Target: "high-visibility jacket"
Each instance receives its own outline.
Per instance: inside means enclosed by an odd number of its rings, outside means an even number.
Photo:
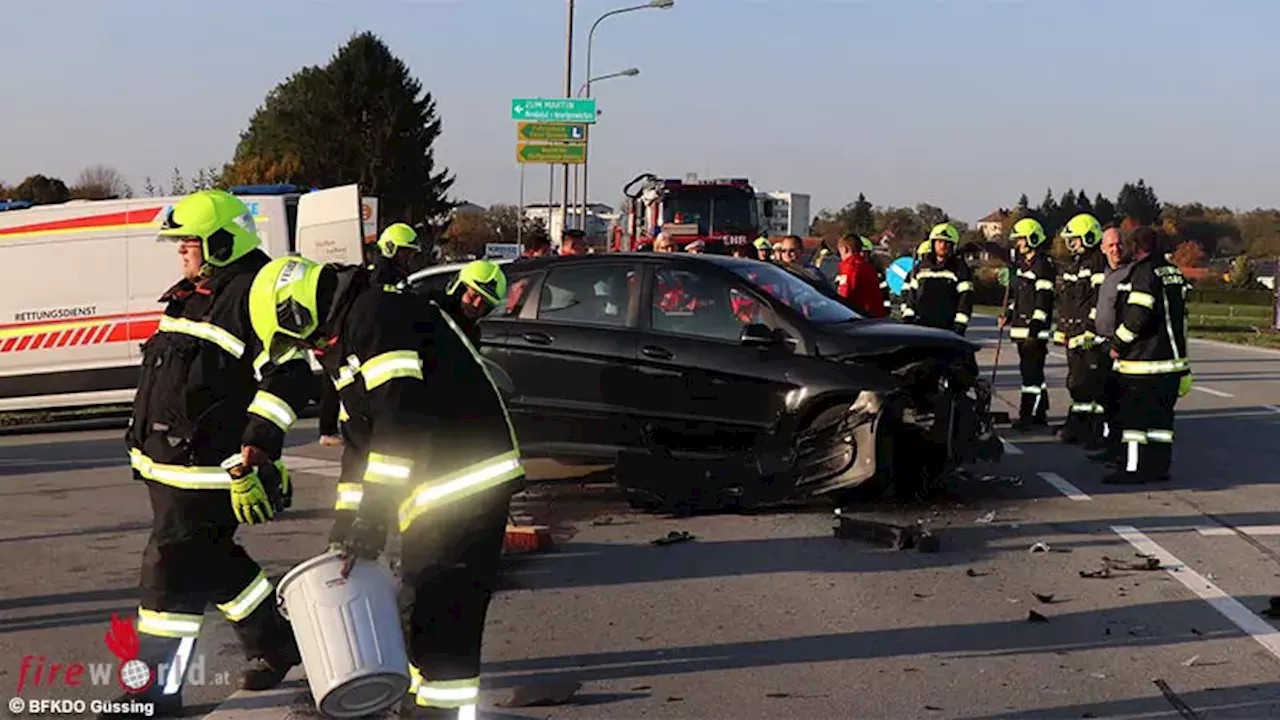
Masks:
[[[881,317],[885,315],[885,299],[880,288],[880,281],[872,264],[859,254],[854,253],[842,259],[834,279],[840,297],[855,310],[869,317]]]
[[[887,279],[887,275],[884,269],[876,268],[876,272],[879,282],[879,288],[882,298],[883,313],[881,317],[890,315],[891,310],[891,298],[892,292]]]
[[[1093,346],[1097,340],[1094,322],[1097,312],[1098,292],[1106,277],[1107,260],[1098,248],[1088,248],[1082,253],[1073,255],[1060,274],[1062,283],[1057,295],[1056,309],[1057,317],[1057,327],[1053,338],[1056,343],[1072,348],[1084,348]]]
[[[955,255],[948,256],[945,262],[940,262],[935,254],[930,253],[918,262],[909,276],[904,289],[903,321],[916,324],[961,332],[967,329],[972,309],[973,284],[970,270],[965,262]]]
[[[231,480],[225,469],[239,461],[242,445],[254,445],[278,459],[285,434],[313,393],[314,378],[302,352],[279,364],[268,363],[248,317],[248,292],[257,271],[269,261],[265,253],[255,251],[226,267],[217,269],[199,282],[181,281],[159,299],[167,305],[155,334],[142,347],[142,367],[126,440],[135,477],[179,488],[229,490]]]
[[[1049,255],[1041,250],[1032,255],[1020,257],[1011,278],[1012,286],[1008,305],[1005,311],[1005,316],[1010,325],[1010,337],[1014,340],[1049,340],[1054,303],[1056,267]]]
[[[1190,371],[1187,346],[1186,283],[1180,270],[1160,255],[1152,255],[1134,264],[1127,283],[1120,284],[1116,316],[1122,319],[1112,338],[1112,347],[1120,354],[1113,367],[1121,375],[1139,375],[1184,374]]]
[[[344,310],[332,323],[334,345],[322,358],[325,371],[333,376],[345,414],[347,438],[335,508],[338,512],[331,540],[341,540],[357,515],[386,528],[397,521],[402,533],[421,526],[418,521],[434,512],[455,516],[467,508],[466,499],[504,487],[516,492],[515,481],[524,476],[515,435],[497,388],[479,358],[478,351],[448,314],[433,302],[389,288],[353,284],[336,304]]]

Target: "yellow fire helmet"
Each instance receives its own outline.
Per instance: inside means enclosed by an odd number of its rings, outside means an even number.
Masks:
[[[304,346],[308,338],[315,333],[319,325],[318,293],[323,265],[303,257],[289,256],[272,260],[259,271],[254,280],[249,293],[249,310],[251,324],[272,362],[278,362],[292,351]]]
[[[954,245],[958,244],[960,238],[958,230],[951,223],[941,223],[934,226],[931,230],[929,237],[929,241],[941,240],[948,242]]]
[[[1062,237],[1068,240],[1078,238],[1081,242],[1082,247],[1089,248],[1099,245],[1101,240],[1102,230],[1100,222],[1091,214],[1081,213],[1072,218],[1061,232]]]
[[[492,306],[497,306],[506,299],[508,285],[506,276],[498,264],[486,259],[481,259],[470,262],[461,269],[458,275],[446,289],[447,294],[452,295],[462,286],[469,287],[481,296]]]
[[[164,212],[158,234],[160,239],[173,241],[196,240],[200,242],[204,260],[207,266],[226,267],[262,245],[251,211],[238,197],[221,190],[201,190],[187,196]]]
[[[1011,233],[1011,240],[1015,241],[1020,238],[1026,239],[1027,248],[1035,248],[1042,244],[1046,239],[1046,235],[1041,223],[1033,218],[1025,218],[1016,222]]]
[[[417,235],[412,227],[404,223],[396,223],[387,227],[381,234],[377,242],[380,251],[383,256],[389,258],[393,256],[399,249],[404,248],[419,251],[423,250]]]

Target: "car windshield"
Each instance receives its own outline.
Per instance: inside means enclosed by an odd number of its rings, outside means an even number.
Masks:
[[[771,263],[752,262],[748,263],[735,263],[731,269],[737,274],[751,282],[765,292],[796,311],[815,324],[830,324],[862,319],[860,315],[838,301],[828,297],[803,280]]]
[[[704,188],[682,188],[669,194],[663,203],[663,223],[688,223],[698,225],[699,234],[705,235],[714,232],[745,233],[754,232],[756,224],[755,197],[745,190],[708,187]]]

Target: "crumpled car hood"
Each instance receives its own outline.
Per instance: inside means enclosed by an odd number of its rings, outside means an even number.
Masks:
[[[946,352],[977,352],[981,346],[950,331],[907,324],[890,319],[869,319],[862,321],[825,326],[819,329],[817,336],[817,346],[818,354],[825,357],[842,358],[883,355],[908,350],[934,350]]]

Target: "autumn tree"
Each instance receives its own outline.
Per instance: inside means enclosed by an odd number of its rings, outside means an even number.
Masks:
[[[37,205],[61,203],[71,200],[71,194],[69,189],[61,179],[50,177],[40,174],[36,174],[26,178],[9,193],[12,200],[27,201]]]
[[[71,198],[76,199],[99,200],[132,197],[132,190],[121,174],[113,168],[105,165],[96,165],[84,169],[70,190]]]
[[[305,67],[273,89],[251,119],[223,176],[246,182],[290,181],[315,187],[329,187],[356,182],[364,194],[380,198],[380,214],[415,224],[446,212],[451,205],[446,196],[455,179],[446,169],[436,169],[433,145],[442,131],[434,99],[411,74],[407,66],[374,34],[366,32],[353,36],[323,67]]]
[[[1177,246],[1172,254],[1171,261],[1178,267],[1183,270],[1203,267],[1207,258],[1206,254],[1200,244],[1194,241],[1184,241]]]
[[[490,222],[487,212],[469,212],[457,212],[452,219],[446,234],[449,254],[456,258],[468,255],[483,256],[486,244],[498,242],[498,233]]]

